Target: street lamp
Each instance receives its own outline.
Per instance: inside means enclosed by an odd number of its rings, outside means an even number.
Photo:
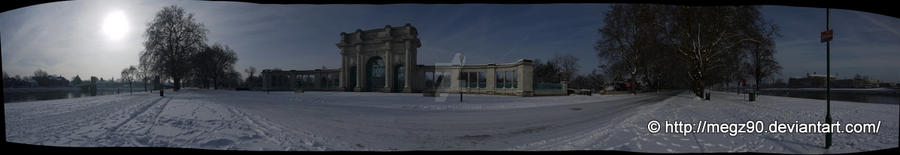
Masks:
[[[463,64],[465,60],[465,57],[463,52],[460,52],[459,55],[459,61],[458,80],[462,82],[463,81],[461,77],[462,77],[462,74]],[[460,102],[463,102],[463,90],[462,85],[459,85]]]
[[[831,82],[830,75],[830,42],[833,38],[833,30],[830,29],[830,9],[826,7],[826,31],[821,33],[821,41],[826,43],[826,74],[825,78],[826,82],[826,123],[831,124],[832,120],[830,113],[830,80]],[[828,132],[826,135],[825,148],[828,149],[831,145],[832,133]]]

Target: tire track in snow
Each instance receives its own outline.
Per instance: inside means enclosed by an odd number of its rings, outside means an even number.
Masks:
[[[257,134],[261,136],[265,139],[276,144],[277,144],[283,148],[285,147],[285,142],[277,140],[273,137],[273,135],[261,130],[261,129],[265,128],[261,125],[252,119],[245,113],[241,112],[233,107],[225,105],[222,106],[227,106],[228,111],[239,116],[240,117],[250,125],[251,130],[252,130]]]
[[[658,103],[672,97],[671,95],[664,95],[662,96],[652,96],[648,99],[644,98],[632,98],[620,100],[607,101],[570,105],[579,107],[590,106],[595,106],[598,104],[617,104],[611,107],[602,107],[607,109],[602,109],[602,113],[595,113],[585,119],[578,120],[571,122],[567,122],[559,125],[559,127],[565,127],[567,128],[581,124],[587,124],[590,122],[601,122],[586,130],[576,131],[567,135],[538,141],[512,147],[508,149],[515,150],[523,150],[521,149],[534,150],[565,149],[564,147],[570,147],[568,149],[572,149],[572,142],[577,140],[594,137],[597,134],[607,134],[606,130],[615,129],[615,123],[623,123],[625,117],[633,116],[629,114],[640,112],[637,110],[629,110]],[[596,107],[588,109],[598,109]]]
[[[128,102],[123,102],[140,96],[130,96],[126,98],[111,98],[111,96],[103,96],[101,97],[90,97],[90,101],[110,100],[107,102],[96,103],[78,102],[61,104],[57,102],[53,102],[45,104],[40,101],[33,103],[27,103],[5,108],[8,110],[18,110],[12,113],[7,112],[8,117],[11,113],[13,116],[7,118],[7,126],[8,140],[12,141],[28,143],[38,143],[54,145],[62,145],[65,143],[54,143],[66,139],[68,143],[73,141],[84,142],[90,142],[92,138],[96,138],[92,133],[101,129],[96,129],[88,128],[95,124],[102,123],[104,118],[109,118],[110,114],[109,111],[114,111],[125,109],[129,106]],[[35,115],[31,114],[21,115],[22,111],[33,111],[32,108],[43,108],[47,106],[56,106],[54,112],[61,112],[59,113],[38,113],[46,115]],[[83,99],[75,101],[84,101],[89,99]]]
[[[130,122],[138,116],[144,113],[149,110],[152,106],[157,104],[158,103],[163,99],[167,98],[169,99],[165,102],[167,103],[172,100],[172,97],[165,97],[157,99],[156,100],[152,102],[146,103],[147,104],[136,111],[130,114],[128,118],[124,121],[116,125],[109,129],[107,135],[111,134],[113,132],[118,131],[119,128],[124,125]]]
[[[322,146],[322,143],[316,141],[316,139],[321,139],[321,137],[316,137],[315,135],[311,135],[307,132],[302,132],[292,128],[287,128],[281,124],[274,122],[263,117],[254,117],[257,115],[252,115],[231,105],[221,105],[223,106],[227,106],[229,111],[233,113],[251,126],[252,130],[267,140],[279,145],[281,150],[317,150],[322,151],[330,149]]]
[[[168,100],[160,106],[159,110],[152,116],[153,121],[148,128],[145,133],[145,135],[149,135],[153,129],[154,127],[159,125],[159,118],[160,114],[162,114],[167,106],[171,101],[174,97],[170,97],[169,100]],[[156,136],[152,137],[151,136],[149,142],[152,142],[156,140]],[[154,104],[149,107],[151,107],[157,103],[158,103],[159,100],[156,101],[158,102],[154,102]]]

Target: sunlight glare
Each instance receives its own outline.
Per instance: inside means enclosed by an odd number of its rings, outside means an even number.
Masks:
[[[126,17],[124,13],[120,11],[116,11],[108,14],[104,19],[102,28],[104,33],[109,39],[114,40],[118,40],[122,38],[127,34],[129,30],[129,26]]]

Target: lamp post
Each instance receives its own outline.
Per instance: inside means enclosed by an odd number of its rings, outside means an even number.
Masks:
[[[830,42],[833,38],[833,30],[830,29],[830,9],[826,7],[826,31],[822,33],[821,41],[826,42],[826,74],[825,78],[826,82],[826,123],[831,124],[832,120],[830,113],[830,73]],[[825,148],[828,149],[831,145],[832,133],[828,132],[826,135]]]
[[[157,85],[160,89],[159,92],[161,97],[164,96],[164,87],[163,87],[161,79],[159,75],[157,75],[155,79],[157,80],[155,80],[157,84]]]
[[[459,65],[458,76],[458,80],[462,82],[463,80],[461,79],[462,75],[463,64],[465,60],[464,60],[465,58],[464,53],[460,52],[459,57]],[[463,102],[463,90],[462,85],[459,85],[460,102]]]

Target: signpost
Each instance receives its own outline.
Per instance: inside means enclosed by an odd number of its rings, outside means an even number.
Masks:
[[[819,41],[824,42],[828,42],[832,40],[833,38],[833,31],[832,29],[828,29],[828,30],[821,32],[821,40]]]
[[[821,42],[826,42],[826,78],[825,76],[826,82],[826,123],[831,124],[832,122],[830,112],[830,80],[831,82],[830,75],[830,42],[833,37],[833,30],[829,27],[830,13],[830,9],[826,7],[826,31],[821,33]],[[828,149],[831,145],[832,133],[828,132],[826,135],[825,148]]]

